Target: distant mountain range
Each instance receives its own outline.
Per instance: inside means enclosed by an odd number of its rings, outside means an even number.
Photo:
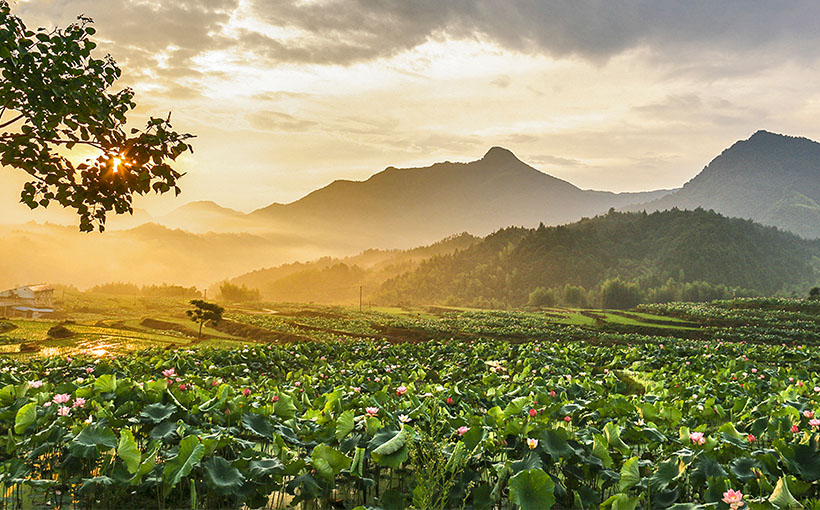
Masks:
[[[327,256],[336,257],[329,267],[310,266],[299,270],[325,270],[340,263],[352,269],[371,267],[359,259],[344,259],[369,249],[390,250],[429,245],[460,232],[481,236],[512,226],[527,227],[562,225],[598,215],[613,209],[628,211],[703,208],[781,228],[811,239],[820,237],[820,145],[814,141],[759,131],[747,140],[734,143],[681,189],[634,193],[616,193],[580,189],[570,183],[541,172],[523,162],[507,149],[493,146],[481,159],[468,163],[445,162],[422,168],[397,169],[392,166],[363,181],[338,180],[290,204],[273,204],[247,214],[206,201],[187,204],[162,217],[151,217],[143,210],[130,217],[113,217],[104,236],[77,234],[76,228],[34,224],[0,227],[0,281],[10,285],[41,281],[73,283],[83,286],[117,279],[149,284],[165,282],[199,286],[252,270]],[[277,295],[283,287],[272,277],[261,280],[271,295]]]
[[[663,210],[672,208],[691,209],[698,207],[715,210],[726,216],[745,218],[793,232],[807,238],[820,238],[820,143],[808,139],[781,135],[759,130],[747,140],[737,142],[709,163],[699,174],[677,191],[645,204],[629,206],[625,210]]]

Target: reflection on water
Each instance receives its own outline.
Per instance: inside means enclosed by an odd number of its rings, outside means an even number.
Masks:
[[[107,349],[103,348],[96,348],[98,349],[87,350],[86,353],[97,357],[101,357],[107,354],[109,354],[108,353]]]

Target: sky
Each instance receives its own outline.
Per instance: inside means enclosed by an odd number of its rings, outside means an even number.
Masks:
[[[174,129],[195,134],[194,153],[180,160],[182,196],[139,199],[135,205],[159,216],[189,201],[208,200],[246,212],[276,202],[290,202],[337,179],[363,180],[388,166],[415,167],[442,161],[478,160],[492,145],[505,146],[530,165],[586,189],[633,191],[680,187],[724,149],[760,129],[820,140],[820,1],[709,0],[675,1],[545,0],[12,0],[13,12],[31,27],[65,26],[81,14],[94,18],[100,54],[111,53],[124,72],[116,86],[132,86],[139,106],[130,116],[135,123],[171,112]],[[46,218],[16,203],[24,178],[18,171],[0,169],[0,216],[21,221]]]

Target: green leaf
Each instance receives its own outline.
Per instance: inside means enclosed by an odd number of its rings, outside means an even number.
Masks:
[[[392,438],[385,442],[375,449],[374,449],[372,453],[378,455],[389,455],[394,453],[401,449],[407,443],[407,435],[403,426]]]
[[[605,437],[601,434],[594,434],[592,454],[602,460],[604,468],[611,468],[614,462],[608,452],[608,443]]]
[[[313,465],[319,475],[331,482],[337,474],[351,465],[352,460],[338,450],[324,444],[320,444],[314,448],[311,457]]]
[[[503,411],[503,415],[507,418],[518,415],[522,412],[524,407],[529,400],[530,402],[530,397],[519,397],[510,402]]]
[[[158,403],[154,403],[145,407],[140,414],[141,417],[152,423],[156,424],[161,422],[172,416],[177,409],[176,405],[170,404],[165,405]]]
[[[36,402],[31,402],[21,407],[17,412],[15,418],[14,430],[16,434],[21,434],[36,421],[36,417],[37,413],[36,408]]]
[[[254,413],[245,413],[241,419],[242,426],[246,429],[261,437],[272,438],[275,430],[273,425],[265,416]]]
[[[802,506],[793,496],[789,490],[785,478],[781,477],[778,481],[772,494],[768,499],[771,504],[781,509],[789,509],[802,508]]]
[[[125,463],[129,473],[133,475],[138,471],[140,464],[141,456],[132,432],[127,429],[123,429],[120,434],[119,443],[117,447],[117,454]]]
[[[182,478],[188,475],[191,471],[199,462],[204,454],[205,448],[196,436],[187,436],[179,443],[179,451],[177,455],[166,462],[163,473],[163,480],[169,488],[173,488]]]
[[[100,393],[112,393],[116,391],[117,383],[116,375],[112,374],[105,374],[100,376],[95,380],[94,385],[94,389]]]
[[[624,443],[620,437],[620,428],[613,422],[608,422],[604,428],[604,433],[608,442],[609,446],[613,448],[623,455],[628,455],[630,451],[629,447]]]
[[[554,483],[550,476],[541,469],[533,469],[519,472],[509,480],[510,494],[510,501],[518,505],[524,510],[547,510],[551,508],[555,502],[554,491]]]
[[[340,415],[336,422],[335,433],[337,441],[341,441],[345,437],[354,429],[354,414],[352,410],[347,410]]]
[[[69,448],[72,454],[79,457],[87,458],[94,457],[100,449],[115,449],[118,445],[118,441],[116,436],[109,428],[98,425],[92,425],[82,429],[80,433],[69,443]]]
[[[244,478],[240,471],[234,467],[225,458],[218,456],[214,456],[203,463],[204,479],[208,487],[223,495],[232,494],[236,494],[240,491],[244,484]]]
[[[355,451],[354,457],[352,463],[350,467],[350,473],[359,478],[363,478],[363,470],[366,448],[357,447]]]
[[[624,463],[620,471],[620,480],[619,487],[621,492],[625,492],[639,483],[640,479],[640,475],[638,463],[639,461],[638,457],[632,457]]]

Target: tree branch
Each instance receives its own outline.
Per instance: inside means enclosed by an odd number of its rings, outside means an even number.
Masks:
[[[0,129],[4,128],[24,118],[25,116],[24,114],[20,114],[19,116],[5,123],[1,124],[0,125]]]

